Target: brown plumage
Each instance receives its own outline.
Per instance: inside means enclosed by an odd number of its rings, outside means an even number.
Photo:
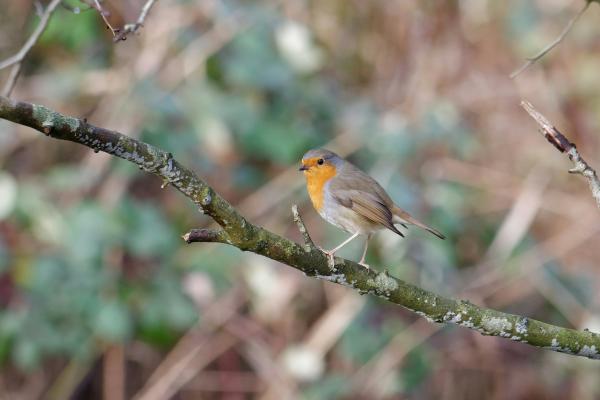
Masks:
[[[307,183],[307,189],[312,202],[315,208],[324,219],[346,231],[353,234],[349,239],[327,253],[332,257],[334,253],[351,240],[361,234],[366,235],[367,239],[360,263],[364,265],[368,241],[372,233],[378,230],[386,228],[401,236],[405,236],[398,229],[395,224],[403,226],[415,225],[442,239],[446,239],[443,234],[419,221],[396,205],[384,189],[375,180],[355,166],[332,152],[324,149],[315,149],[307,152],[302,159],[302,166],[300,170],[304,171]]]

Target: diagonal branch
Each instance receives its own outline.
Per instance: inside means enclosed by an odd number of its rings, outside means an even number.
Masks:
[[[577,21],[585,12],[593,1],[598,1],[596,0],[585,0],[585,4],[583,6],[579,11],[567,24],[559,36],[535,55],[532,57],[528,58],[526,62],[520,67],[516,70],[510,74],[510,78],[515,78],[533,64],[539,60],[552,50],[555,47],[562,42],[571,30]]]
[[[45,30],[52,14],[61,2],[61,0],[53,0],[43,11],[39,12],[40,20],[36,28],[29,38],[18,52],[12,56],[0,62],[0,70],[12,66],[9,76],[1,93],[4,96],[9,96],[14,88],[21,71],[22,66],[22,62],[31,49],[39,39],[42,34]]]
[[[41,16],[40,21],[35,30],[20,50],[12,56],[0,62],[0,69],[2,69],[21,62],[38,40],[39,38],[46,28],[51,16],[54,11],[60,4],[62,0],[53,0],[46,8]]]
[[[93,7],[97,10],[104,22],[106,26],[111,32],[114,38],[115,37],[117,36],[118,30],[113,27],[108,19],[107,15],[108,13],[103,8],[99,0],[94,0]]]
[[[11,69],[7,80],[1,93],[1,95],[5,96],[10,97],[11,94],[21,73],[22,67],[22,62],[20,62],[14,65],[13,65]]]
[[[354,262],[336,257],[334,268],[330,269],[326,255],[316,248],[306,251],[305,247],[250,223],[198,176],[178,163],[170,153],[117,132],[91,125],[83,120],[67,116],[42,106],[24,102],[19,102],[0,96],[0,118],[33,128],[53,138],[75,142],[129,161],[169,182],[215,220],[221,226],[222,231],[195,230],[186,235],[186,240],[197,239],[201,241],[225,243],[278,261],[301,271],[307,275],[346,286],[362,294],[372,294],[411,310],[433,322],[457,324],[484,334],[506,338],[534,346],[564,353],[600,360],[600,335],[587,331],[578,331],[549,324],[525,317],[476,306],[468,301],[446,298],[391,276],[387,273],[368,270]]]
[[[574,166],[568,173],[583,175],[588,181],[592,195],[600,208],[600,181],[595,170],[581,157],[574,143],[572,143],[559,131],[551,124],[549,120],[535,109],[532,104],[526,101],[521,101],[521,105],[540,126],[540,131],[549,142],[558,150],[562,153],[567,153]]]

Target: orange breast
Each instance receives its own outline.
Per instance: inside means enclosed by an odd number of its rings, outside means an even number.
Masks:
[[[324,200],[324,185],[332,178],[336,175],[336,168],[332,165],[325,165],[327,166],[313,167],[306,171],[305,173],[307,184],[307,190],[312,203],[315,209],[320,212],[323,206]]]

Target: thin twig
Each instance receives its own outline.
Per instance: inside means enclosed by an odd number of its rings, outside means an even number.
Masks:
[[[595,170],[581,157],[574,143],[572,143],[550,123],[550,121],[535,109],[532,104],[526,101],[521,101],[521,105],[540,126],[540,131],[549,142],[558,150],[562,153],[566,152],[573,163],[574,167],[568,171],[570,173],[583,175],[588,181],[592,195],[600,208],[600,181]]]
[[[580,10],[567,24],[561,33],[554,41],[549,44],[534,56],[527,59],[527,62],[525,63],[519,68],[512,73],[511,72],[510,78],[515,78],[521,73],[544,56],[549,52],[561,42],[562,42],[571,30],[576,22],[587,9],[593,0],[586,0],[584,6]]]
[[[5,96],[10,97],[11,94],[16,84],[17,80],[20,75],[22,68],[22,63],[20,62],[13,66],[10,72],[7,80],[2,91],[2,95]]]
[[[20,50],[12,56],[0,62],[0,70],[21,62],[38,40],[39,38],[46,28],[50,18],[55,9],[59,6],[62,0],[53,0],[46,8],[41,17],[38,25],[32,34]]]
[[[298,207],[295,203],[292,207],[293,219],[297,226],[297,227],[301,234],[303,238],[305,250],[307,253],[317,248],[314,243],[308,232],[300,215],[298,211]]]
[[[189,244],[195,242],[211,242],[222,243],[227,240],[227,235],[224,231],[220,230],[206,229],[193,229],[187,233],[182,236],[185,242]]]
[[[94,4],[96,9],[102,18],[106,26],[111,32],[114,38],[118,34],[118,29],[113,28],[113,27],[110,23],[106,15],[106,13],[101,4],[99,0],[94,0]]]
[[[132,24],[127,24],[121,29],[119,31],[118,35],[115,35],[114,42],[122,41],[126,40],[127,36],[132,33],[135,33],[139,28],[143,26],[144,22],[150,11],[152,7],[153,7],[157,0],[148,0],[144,5],[138,18],[136,22]]]

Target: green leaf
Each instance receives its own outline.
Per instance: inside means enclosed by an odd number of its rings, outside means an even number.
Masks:
[[[39,363],[41,355],[38,346],[32,341],[25,338],[19,338],[14,345],[12,356],[13,356],[13,360],[18,367],[24,370],[29,371],[34,369]]]
[[[132,329],[129,313],[126,307],[122,304],[115,300],[113,300],[101,306],[101,307],[94,324],[95,331],[98,336],[106,340],[113,342],[123,341],[130,336]]]

